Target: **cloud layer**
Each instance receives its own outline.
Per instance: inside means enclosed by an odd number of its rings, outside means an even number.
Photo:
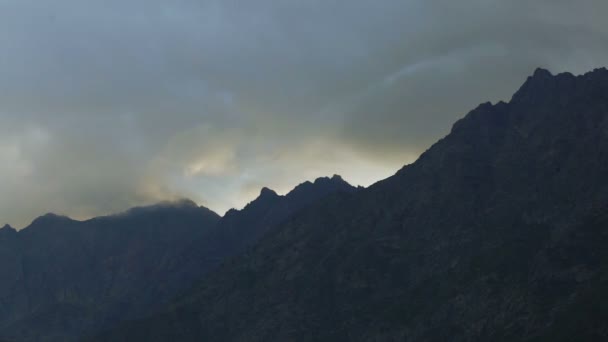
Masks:
[[[356,184],[367,185],[388,175],[411,160],[449,130],[450,124],[480,102],[507,99],[536,67],[580,73],[608,62],[608,2],[601,0],[568,1],[564,0],[466,0],[458,2],[443,0],[331,0],[291,1],[179,0],[170,2],[157,0],[55,1],[3,0],[0,9],[0,220],[22,227],[39,214],[52,211],[82,218],[185,195],[220,212],[251,200],[262,185],[283,191],[306,179],[337,173]]]

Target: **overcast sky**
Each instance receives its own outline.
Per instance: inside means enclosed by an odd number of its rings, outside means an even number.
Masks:
[[[263,185],[283,193],[302,181],[338,173],[353,184],[368,185],[391,174],[415,158],[450,129],[452,123],[481,102],[507,100],[536,67],[579,73],[608,64],[608,0],[243,0],[53,0],[0,0],[0,221],[23,227],[38,215],[53,211],[81,219],[176,197],[188,197],[222,214],[229,207],[240,207],[255,197]]]

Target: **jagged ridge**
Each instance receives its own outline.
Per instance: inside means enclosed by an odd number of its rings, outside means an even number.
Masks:
[[[263,190],[264,198],[268,194],[276,200],[269,201],[260,197],[241,211],[234,210],[223,218],[206,208],[198,206],[188,199],[132,209],[120,214],[79,221],[53,214],[41,216],[19,232],[7,226],[0,230],[0,297],[3,301],[0,307],[0,336],[17,341],[64,341],[79,340],[84,335],[92,334],[127,319],[133,319],[160,308],[181,291],[185,290],[225,259],[247,247],[275,224],[303,207],[339,191],[337,187],[331,188],[329,183],[319,184],[308,192],[306,200],[293,204],[291,193],[284,196],[272,195],[270,190]],[[348,190],[352,188],[349,184],[341,189]],[[228,231],[226,221],[232,222]],[[248,212],[253,208],[258,208],[252,213]]]
[[[125,326],[94,339],[98,341],[266,341],[270,340],[319,341],[546,341],[599,340],[607,339],[608,298],[601,292],[608,280],[606,242],[608,190],[608,77],[604,68],[582,76],[556,75],[539,70],[522,87],[509,103],[483,104],[454,125],[452,132],[422,155],[417,162],[402,169],[396,175],[350,197],[336,199],[303,211],[264,238],[251,252],[230,262],[161,314]]]

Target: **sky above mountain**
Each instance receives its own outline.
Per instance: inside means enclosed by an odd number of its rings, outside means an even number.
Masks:
[[[355,185],[369,185],[415,159],[431,143],[448,132],[453,122],[481,102],[507,99],[536,67],[580,73],[605,65],[608,60],[608,3],[604,0],[567,1],[563,0],[347,0],[333,1],[133,0],[75,1],[0,0],[0,221],[23,227],[37,215],[50,211],[83,218],[177,197],[188,197],[221,213],[231,207],[240,207],[255,197],[262,185],[284,192],[303,180],[338,173]]]

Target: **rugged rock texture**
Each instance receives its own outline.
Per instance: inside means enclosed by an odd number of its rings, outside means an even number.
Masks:
[[[323,178],[306,187],[307,191],[296,190],[285,196],[279,196],[267,189],[242,211],[233,210],[224,218],[188,200],[132,209],[122,214],[96,218],[82,222],[49,213],[38,218],[28,227],[18,232],[9,226],[0,228],[0,337],[13,341],[64,341],[75,340],[115,325],[126,319],[134,319],[147,315],[164,306],[179,293],[187,289],[226,258],[247,248],[266,231],[295,212],[334,193],[355,191],[353,187],[338,178]]]
[[[608,183],[608,72],[603,68],[579,77],[568,74],[553,75],[540,69],[530,77],[509,103],[483,104],[455,124],[450,134],[392,177],[354,195],[337,197],[303,211],[266,235],[252,250],[224,265],[167,310],[148,319],[133,322],[99,336],[94,341],[595,341],[608,339]]]

